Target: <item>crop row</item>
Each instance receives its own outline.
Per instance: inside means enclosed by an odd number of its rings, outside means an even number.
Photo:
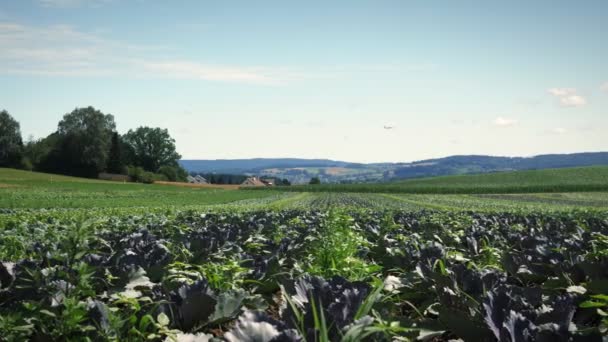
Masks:
[[[191,211],[103,217],[70,211],[38,215],[25,213],[6,216],[0,223],[0,341],[88,340],[267,341],[447,340],[451,339],[517,341],[602,340],[608,324],[608,215],[599,213],[526,214],[488,214],[334,209],[327,211],[282,210],[278,211],[212,212]]]

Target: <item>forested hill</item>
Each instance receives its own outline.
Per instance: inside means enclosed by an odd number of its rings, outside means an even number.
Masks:
[[[557,154],[542,155],[531,157],[500,157],[477,155],[451,156],[446,158],[432,159],[400,165],[394,169],[394,178],[400,179],[459,174],[481,173],[501,171],[510,171],[589,166],[600,165],[608,165],[608,152],[595,152],[593,153]]]
[[[206,160],[180,160],[180,163],[186,170],[196,172],[219,172],[229,173],[254,172],[258,170],[277,168],[296,168],[319,167],[367,167],[367,164],[350,163],[341,161],[337,161],[325,159],[278,158],[253,158],[251,159],[228,159]]]
[[[608,152],[591,152],[585,153],[540,155],[532,157],[502,157],[479,155],[464,155],[402,163],[375,163],[367,164],[321,159],[275,158],[267,158],[220,160],[181,160],[180,164],[187,170],[191,172],[212,173],[226,173],[268,175],[288,179],[295,183],[305,183],[312,177],[319,177],[322,182],[369,182],[437,176],[508,171],[604,165],[608,165]]]

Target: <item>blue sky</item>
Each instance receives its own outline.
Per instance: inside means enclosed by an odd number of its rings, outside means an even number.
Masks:
[[[600,1],[346,1],[248,1],[8,0],[0,2],[0,107],[9,111],[21,124],[24,136],[43,137],[54,131],[62,115],[77,107],[90,105],[115,116],[119,132],[144,125],[166,127],[175,138],[178,150],[185,158],[199,159],[266,157],[328,158],[360,162],[409,161],[458,154],[525,155],[608,150],[608,43],[608,1]]]

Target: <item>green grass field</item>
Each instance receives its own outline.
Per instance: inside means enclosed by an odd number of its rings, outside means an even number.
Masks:
[[[490,192],[483,194],[470,193],[458,194],[449,193],[454,189],[474,188],[479,185],[487,186],[492,181],[499,185],[498,179],[503,180],[503,187],[497,189],[507,189],[504,185],[516,180],[531,187],[538,187],[541,182],[550,183],[562,180],[567,184],[574,185],[573,181],[567,183],[566,176],[587,175],[588,184],[603,186],[602,177],[608,168],[584,168],[559,170],[468,176],[442,177],[389,184],[369,185],[359,185],[370,191],[358,193],[349,192],[358,185],[306,187],[312,191],[289,192],[273,191],[229,190],[179,187],[164,185],[111,182],[0,168],[0,209],[68,209],[72,208],[99,209],[113,209],[126,213],[138,212],[135,208],[146,210],[167,208],[176,209],[197,209],[212,206],[217,209],[236,210],[263,209],[326,209],[332,207],[350,207],[354,208],[416,210],[426,209],[441,210],[500,211],[527,211],[608,210],[608,192],[558,192],[507,194]],[[447,194],[418,194],[405,191],[392,191],[389,185],[408,188],[427,189],[444,188]],[[329,191],[313,191],[330,188]],[[348,189],[338,193],[337,189]]]
[[[608,167],[604,166],[591,167],[554,169],[526,171],[504,172],[487,174],[448,176],[407,180],[394,182],[367,184],[336,184],[302,185],[287,187],[281,187],[280,190],[287,191],[320,192],[395,193],[442,194],[494,194],[517,193],[545,193],[570,192],[608,191]]]
[[[438,309],[437,324],[483,310],[484,299],[479,293],[475,299],[461,290],[472,279],[482,285],[482,275],[494,272],[495,279],[512,279],[518,288],[531,279],[528,271],[519,280],[521,261],[549,286],[544,299],[572,288],[593,291],[594,281],[571,283],[574,278],[555,262],[566,263],[573,275],[585,266],[601,275],[603,261],[592,263],[608,244],[608,192],[489,193],[483,194],[417,194],[390,192],[301,192],[232,190],[111,182],[5,169],[0,169],[0,296],[0,341],[53,340],[81,340],[87,333],[90,340],[114,340],[118,338],[96,338],[98,312],[107,312],[109,322],[117,322],[110,332],[122,340],[170,341],[164,336],[171,322],[173,331],[201,332],[227,335],[251,302],[264,313],[275,312],[286,299],[275,299],[282,289],[278,281],[293,281],[292,289],[309,275],[339,280],[339,286],[368,286],[379,311],[388,306],[401,321],[405,308],[409,308],[407,321],[432,319],[421,315],[417,308],[436,306],[453,305],[449,312]],[[473,188],[497,175],[451,177],[395,183],[399,186],[455,187]],[[177,293],[195,297],[188,306],[171,304],[165,316],[156,313],[159,306],[176,303]],[[533,173],[517,174],[521,183],[536,186],[546,180]],[[380,279],[411,279],[411,283],[389,291]],[[185,312],[202,312],[195,326],[185,325],[180,317]],[[439,333],[462,326],[462,318],[452,325],[439,326]],[[434,290],[454,283],[450,297]],[[566,173],[599,175],[598,168]],[[457,274],[477,276],[456,285]],[[476,316],[475,328],[484,324],[482,317]],[[561,171],[551,182],[558,182],[565,176]],[[557,258],[542,263],[548,252]],[[420,259],[423,254],[435,255],[433,259]],[[527,287],[540,292],[538,283]],[[532,240],[538,245],[524,249]],[[197,284],[205,284],[205,293]]]
[[[273,195],[268,192],[261,192],[179,187],[167,185],[124,183],[71,177],[10,169],[0,168],[0,208],[114,208],[137,207],[167,207],[223,204],[242,200],[262,198]]]

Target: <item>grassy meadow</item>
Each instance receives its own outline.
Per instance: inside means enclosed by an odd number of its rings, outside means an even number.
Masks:
[[[0,208],[106,208],[188,206],[222,204],[236,201],[270,196],[272,193],[262,192],[242,191],[202,188],[191,188],[168,185],[127,183],[88,179],[10,169],[0,168]]]
[[[607,184],[602,182],[608,168],[582,168],[576,169],[517,172],[500,174],[441,177],[383,184],[296,186],[257,190],[228,190],[213,188],[183,187],[164,184],[146,184],[113,182],[7,169],[0,169],[0,208],[11,209],[75,208],[104,209],[153,208],[193,209],[211,206],[231,210],[266,209],[325,209],[334,207],[349,208],[363,208],[379,210],[393,209],[414,211],[424,209],[457,211],[461,210],[480,211],[559,211],[576,209],[601,210],[608,208],[608,192],[593,191],[551,192],[494,193],[490,192],[479,194],[475,190],[495,184],[494,189],[509,190],[508,185],[516,181],[529,187],[537,187],[573,177],[586,177],[587,182],[579,185],[601,189]],[[443,194],[432,193],[429,189],[445,189]],[[420,193],[407,193],[416,188]],[[452,193],[454,189],[460,189],[462,193]],[[277,191],[278,190],[298,190],[297,192]],[[571,181],[570,185],[575,186],[577,182]],[[352,192],[357,188],[362,192]]]

